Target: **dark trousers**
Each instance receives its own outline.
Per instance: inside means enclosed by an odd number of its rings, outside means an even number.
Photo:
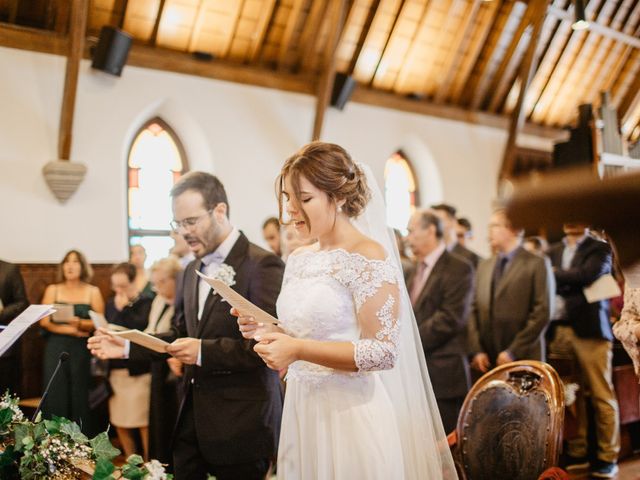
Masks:
[[[455,397],[453,398],[448,398],[444,399],[438,398],[436,399],[443,425],[445,433],[446,434],[453,432],[456,428],[459,413],[462,407],[465,397]]]
[[[263,459],[242,464],[226,465],[212,465],[207,462],[199,449],[195,427],[193,404],[190,392],[188,392],[183,411],[176,429],[173,451],[175,480],[206,480],[208,475],[214,475],[217,480],[264,480],[270,465],[270,459]]]

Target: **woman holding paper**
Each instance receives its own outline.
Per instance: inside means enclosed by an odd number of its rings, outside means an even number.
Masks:
[[[103,429],[91,414],[88,399],[91,380],[90,365],[91,356],[85,347],[94,325],[89,316],[89,309],[99,313],[104,313],[104,302],[98,287],[89,284],[93,274],[91,267],[82,253],[76,250],[72,250],[66,253],[58,269],[59,283],[47,286],[42,300],[43,304],[71,305],[72,315],[65,318],[55,314],[40,321],[40,325],[46,332],[46,344],[44,354],[43,380],[46,385],[57,365],[61,352],[69,352],[70,361],[64,362],[56,380],[52,385],[42,409],[44,416],[49,418],[53,415],[66,417],[78,423],[85,434],[91,436],[96,434]]]
[[[150,362],[136,362],[128,360],[111,360],[109,366],[110,370],[109,379],[114,394],[109,398],[109,408],[110,422],[114,425],[126,457],[137,452],[134,430],[139,429],[144,459],[148,458],[149,437],[148,432],[151,383]],[[111,285],[115,295],[107,303],[105,317],[109,323],[132,329],[144,330],[147,326],[152,300],[153,299],[141,293],[135,283],[136,267],[129,263],[120,263],[111,272]]]
[[[337,145],[315,142],[304,147],[286,161],[278,181],[281,221],[283,206],[301,239],[317,238],[317,243],[297,250],[289,256],[278,304],[279,326],[257,324],[252,317],[240,317],[238,321],[243,335],[260,342],[253,348],[273,370],[287,369],[287,385],[278,457],[278,477],[282,479],[440,479],[457,478],[436,405],[406,288],[403,282],[398,251],[392,234],[386,226],[384,202],[373,177],[366,167],[354,163],[347,152]]]

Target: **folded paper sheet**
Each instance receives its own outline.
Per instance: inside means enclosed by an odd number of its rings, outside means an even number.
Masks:
[[[132,329],[134,330],[114,331],[109,332],[111,335],[121,337],[141,346],[160,353],[166,353],[166,347],[170,345],[168,342],[138,330]]]
[[[278,320],[268,313],[258,307],[242,296],[220,280],[205,275],[197,271],[195,272],[206,281],[214,290],[217,293],[232,306],[238,310],[241,314],[254,317],[257,322],[265,323],[278,324]]]
[[[4,354],[19,337],[32,325],[44,317],[51,314],[55,311],[51,305],[31,305],[5,327],[4,330],[0,331],[0,355]]]
[[[621,290],[617,282],[611,274],[605,274],[600,277],[590,285],[584,288],[583,292],[588,302],[590,303],[619,296],[621,294]]]

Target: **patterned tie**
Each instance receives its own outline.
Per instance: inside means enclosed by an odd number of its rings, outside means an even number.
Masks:
[[[425,262],[422,261],[418,263],[414,277],[410,295],[411,302],[414,307],[418,299],[424,286],[424,277],[427,270],[427,266]]]

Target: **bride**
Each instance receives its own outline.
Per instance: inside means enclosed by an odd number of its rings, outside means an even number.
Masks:
[[[280,296],[277,303],[279,326],[259,324],[251,317],[239,316],[238,321],[243,336],[258,341],[254,349],[271,369],[286,371],[286,391],[278,458],[278,477],[282,479],[446,479],[457,478],[430,384],[394,241],[386,226],[382,197],[372,176],[362,165],[356,165],[342,146],[314,141],[286,160],[277,182],[281,222],[284,208],[301,239],[317,239],[317,243],[297,250],[289,256]]]

